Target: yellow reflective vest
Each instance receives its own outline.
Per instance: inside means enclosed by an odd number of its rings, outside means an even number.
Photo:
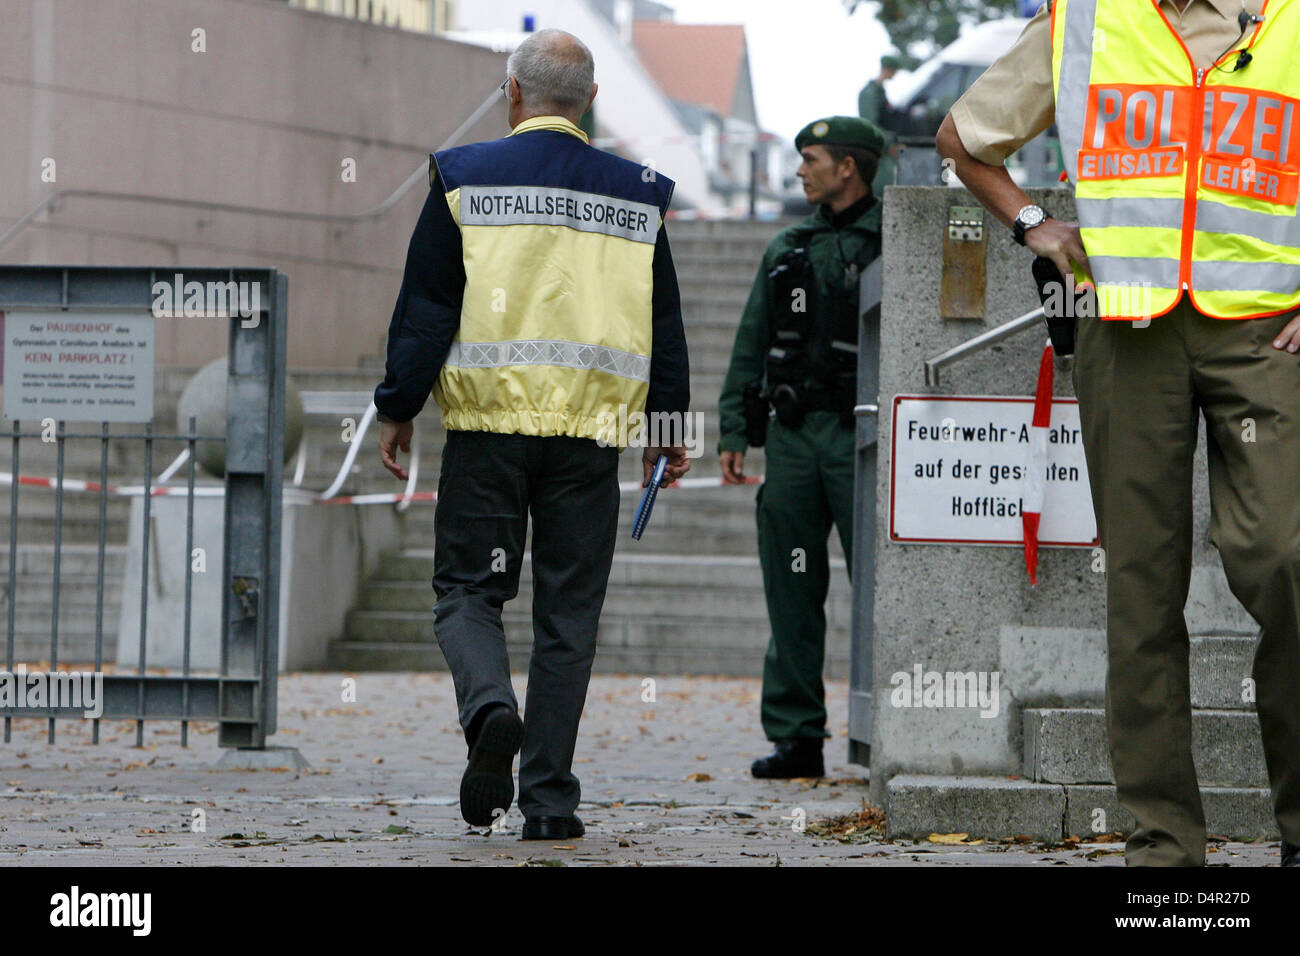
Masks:
[[[1052,9],[1053,72],[1057,121],[1066,173],[1074,186],[1083,243],[1091,263],[1101,316],[1112,319],[1144,319],[1169,312],[1185,292],[1199,311],[1218,318],[1249,318],[1280,313],[1300,306],[1300,225],[1296,217],[1300,178],[1300,72],[1294,60],[1300,45],[1300,2],[1266,1],[1262,22],[1250,25],[1241,41],[1207,70],[1198,67],[1156,0],[1057,0]]]
[[[466,281],[459,329],[433,391],[447,429],[593,438],[620,445],[615,423],[644,408],[648,388],[652,345],[652,266],[657,236],[673,190],[673,182],[655,171],[590,147],[583,131],[559,116],[525,120],[507,138],[443,151],[431,157],[431,179],[440,184],[461,234]]]

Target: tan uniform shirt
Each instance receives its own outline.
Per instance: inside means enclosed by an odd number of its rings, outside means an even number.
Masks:
[[[1029,23],[1013,47],[994,63],[954,105],[950,113],[965,149],[977,159],[991,165],[1001,165],[1015,151],[1053,124],[1055,111],[1053,85],[1051,20],[1046,4]],[[1235,45],[1244,46],[1238,22],[1243,0],[1193,0],[1180,15],[1174,0],[1161,0],[1159,7],[1184,40],[1198,67],[1207,67]],[[1258,13],[1265,0],[1244,0],[1246,12]],[[1150,0],[1130,0],[1136,3]]]

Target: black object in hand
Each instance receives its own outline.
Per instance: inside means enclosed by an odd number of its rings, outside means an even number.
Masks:
[[[1063,278],[1054,262],[1047,257],[1039,256],[1033,260],[1032,272],[1038,291],[1054,352],[1060,356],[1072,355],[1074,351],[1077,317],[1095,315],[1095,292],[1089,287],[1081,288]]]

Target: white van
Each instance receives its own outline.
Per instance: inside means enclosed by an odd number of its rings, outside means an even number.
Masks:
[[[932,138],[954,103],[988,67],[1010,49],[1029,21],[1022,17],[985,22],[972,28],[913,72],[897,75],[887,86],[887,93],[899,114],[899,134],[905,137]],[[1056,130],[1054,126],[1026,146],[1007,162],[1013,178],[1022,185],[1055,185],[1062,169]]]

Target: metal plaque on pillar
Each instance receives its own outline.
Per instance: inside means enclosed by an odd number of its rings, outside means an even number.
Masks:
[[[940,297],[941,316],[945,319],[985,319],[987,233],[984,227],[984,210],[977,206],[952,206],[950,210],[943,243],[943,255]]]

